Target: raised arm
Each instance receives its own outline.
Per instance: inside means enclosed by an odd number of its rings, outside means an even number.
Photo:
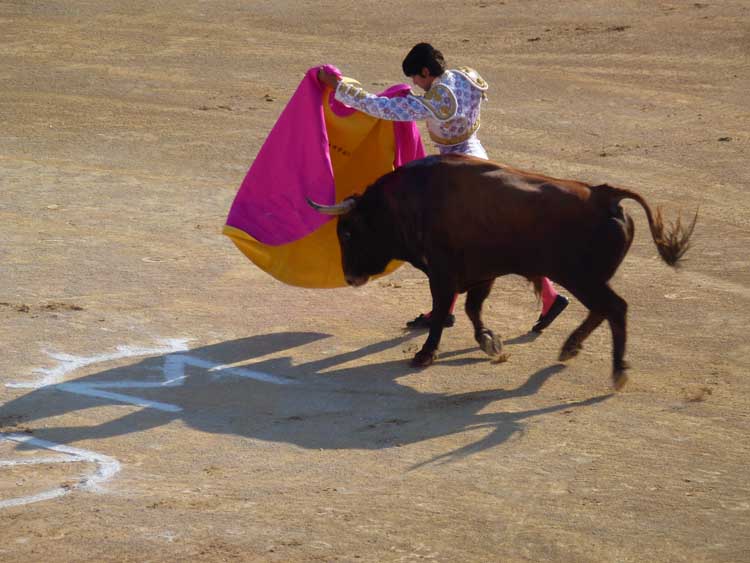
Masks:
[[[434,113],[416,96],[410,94],[404,97],[395,97],[391,98],[375,95],[364,90],[358,82],[350,79],[343,79],[322,69],[318,73],[319,80],[335,89],[335,98],[346,105],[369,115],[382,119],[393,121],[414,121],[434,117]]]

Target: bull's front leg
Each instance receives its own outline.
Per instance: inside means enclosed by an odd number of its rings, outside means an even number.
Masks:
[[[445,322],[450,310],[456,292],[455,285],[448,280],[433,276],[430,276],[430,286],[433,304],[432,311],[430,318],[430,328],[428,337],[422,348],[414,357],[412,361],[412,365],[418,367],[426,367],[432,364],[436,357]]]

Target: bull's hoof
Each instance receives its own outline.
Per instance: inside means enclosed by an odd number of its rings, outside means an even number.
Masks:
[[[411,362],[411,365],[414,367],[424,368],[434,363],[436,355],[434,352],[430,352],[420,351],[414,357]]]
[[[625,371],[621,371],[613,373],[613,385],[615,390],[618,391],[622,390],[628,380],[628,377]]]
[[[616,391],[620,391],[624,387],[628,380],[628,377],[626,371],[629,367],[627,363],[623,362],[622,366],[614,370],[612,375],[613,379],[613,385]]]
[[[569,345],[565,344],[561,350],[559,357],[559,361],[566,361],[571,359],[577,356],[582,348],[581,344]]]
[[[499,357],[502,353],[502,342],[491,330],[483,330],[477,339],[477,341],[481,349],[488,355],[494,358]]]

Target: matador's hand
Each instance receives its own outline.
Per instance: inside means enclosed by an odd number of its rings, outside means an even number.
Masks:
[[[332,73],[328,72],[323,68],[321,68],[318,73],[318,80],[322,83],[331,87],[335,89],[340,81],[340,77]]]

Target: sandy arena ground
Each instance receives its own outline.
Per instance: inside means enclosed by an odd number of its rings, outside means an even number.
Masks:
[[[750,345],[746,336],[750,316],[750,5],[746,0],[658,1],[473,0],[468,2],[164,0],[10,0],[0,1],[0,358],[0,560],[18,562],[83,561],[567,561],[571,562],[746,561],[750,558]],[[429,306],[425,276],[409,266],[359,289],[305,290],[282,285],[252,265],[220,232],[235,192],[272,125],[309,66],[332,62],[373,90],[401,81],[400,63],[407,49],[425,39],[443,49],[450,65],[474,65],[491,85],[480,135],[493,159],[551,175],[636,188],[671,218],[701,207],[692,250],[678,272],[659,262],[639,206],[626,204],[636,221],[637,239],[612,285],[629,303],[629,384],[618,394],[610,388],[610,330],[597,329],[579,357],[563,366],[555,358],[564,339],[585,315],[577,301],[538,339],[528,335],[539,306],[525,281],[512,277],[499,280],[488,302],[487,320],[506,340],[511,361],[495,366],[476,347],[465,315],[444,335],[439,363],[422,372],[407,365],[425,336],[401,331],[404,322]]]

